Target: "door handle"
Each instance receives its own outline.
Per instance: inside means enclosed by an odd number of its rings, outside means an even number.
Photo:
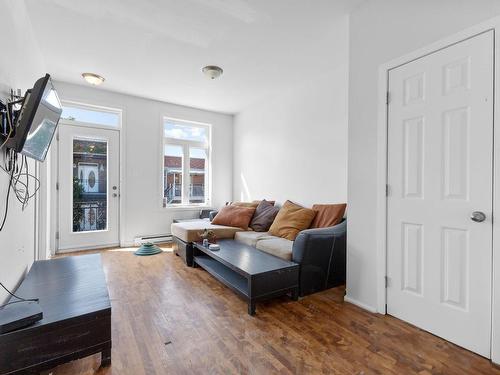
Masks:
[[[483,212],[477,211],[473,211],[470,217],[472,221],[477,222],[481,222],[485,221],[486,217],[486,216]]]

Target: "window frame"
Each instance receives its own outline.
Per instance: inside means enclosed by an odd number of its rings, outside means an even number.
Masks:
[[[61,100],[61,107],[71,107],[84,110],[98,112],[108,113],[118,115],[118,125],[114,126],[97,123],[80,121],[76,120],[71,120],[63,118],[59,119],[61,124],[104,129],[113,130],[121,130],[123,122],[123,112],[121,109],[79,102],[75,101],[65,100]]]
[[[166,116],[161,116],[161,133],[162,137],[161,160],[161,206],[163,209],[190,208],[209,207],[211,203],[211,174],[212,134],[212,126],[211,124]],[[181,172],[182,180],[181,203],[166,203],[164,194],[165,188],[165,145],[178,146],[182,147],[183,155]],[[190,172],[190,148],[204,149],[206,153],[205,181],[205,201],[201,203],[189,203]],[[178,125],[201,128],[205,129],[207,133],[207,142],[179,139],[165,136],[165,124],[168,120]]]

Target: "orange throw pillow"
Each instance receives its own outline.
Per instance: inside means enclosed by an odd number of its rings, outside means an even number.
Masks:
[[[211,223],[217,225],[221,225],[240,228],[247,230],[250,222],[255,212],[255,208],[247,207],[242,207],[233,205],[229,205],[221,208],[220,210],[214,218]]]
[[[309,228],[316,214],[316,212],[311,209],[305,208],[290,201],[286,201],[278,213],[274,221],[269,230],[269,234],[287,239],[293,241],[302,230]]]
[[[347,204],[316,204],[312,206],[312,210],[316,211],[316,215],[312,223],[310,228],[322,228],[334,226],[341,222],[345,212]]]

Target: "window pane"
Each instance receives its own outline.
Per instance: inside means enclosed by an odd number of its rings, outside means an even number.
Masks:
[[[164,197],[163,195],[164,207],[168,204],[178,204],[182,203],[182,180],[183,158],[183,150],[181,146],[171,145],[165,145],[164,150]]]
[[[117,113],[88,109],[81,108],[68,106],[63,106],[63,110],[61,118],[65,120],[82,122],[87,123],[103,125],[113,127],[118,127],[120,124],[120,115]]]
[[[199,126],[192,124],[166,119],[164,123],[164,136],[170,138],[180,139],[190,141],[194,141],[208,143],[208,127]]]
[[[107,230],[107,142],[103,141],[96,141],[73,139],[73,146],[73,232],[77,232],[103,230]]]
[[[189,203],[205,203],[205,190],[207,163],[207,157],[205,149],[195,148],[190,148],[189,152],[190,160],[190,175],[189,198]]]

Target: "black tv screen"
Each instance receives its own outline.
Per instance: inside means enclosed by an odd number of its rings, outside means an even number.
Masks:
[[[21,109],[17,118],[15,134],[12,139],[8,142],[7,146],[14,149],[22,154],[39,161],[44,161],[56,130],[62,112],[61,103],[50,79],[50,75],[47,74],[36,82],[33,88],[26,93]]]

